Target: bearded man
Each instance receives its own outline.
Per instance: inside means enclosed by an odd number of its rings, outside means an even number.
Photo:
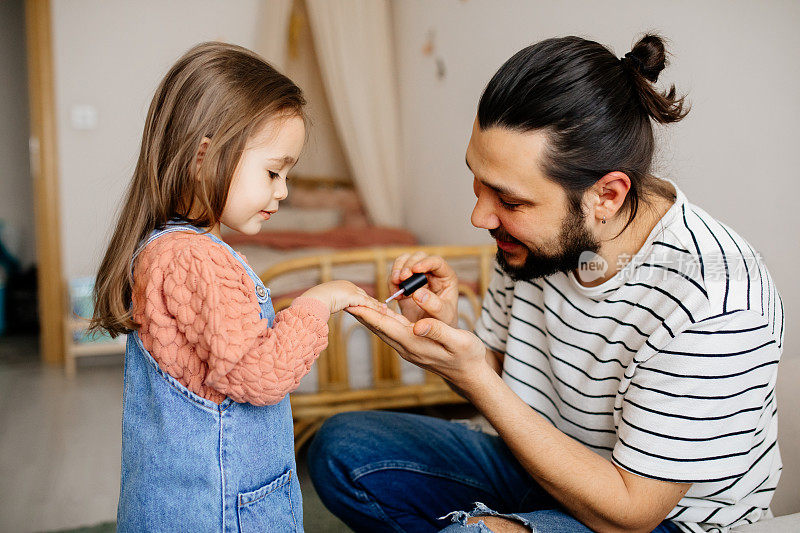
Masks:
[[[646,35],[621,59],[599,43],[575,37],[550,39],[521,50],[500,68],[482,94],[466,156],[476,200],[471,222],[497,239],[497,261],[474,333],[457,328],[457,277],[445,260],[420,253],[398,258],[394,263],[391,290],[413,273],[426,272],[430,284],[399,302],[402,314],[354,307],[350,311],[406,359],[443,377],[489,421],[496,434],[433,418],[401,413],[369,412],[340,414],[326,421],[312,444],[309,459],[312,479],[324,503],[355,531],[609,531],[723,531],[770,516],[769,504],[780,475],[775,394],[775,384],[783,337],[783,306],[768,271],[750,245],[733,230],[690,202],[672,181],[650,175],[654,149],[653,122],[665,124],[683,119],[689,108],[673,88],[661,93],[653,86],[665,64],[664,42],[656,35]]]

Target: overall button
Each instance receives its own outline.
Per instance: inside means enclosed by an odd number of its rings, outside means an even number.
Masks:
[[[262,298],[266,296],[266,292],[263,286],[259,285],[258,285],[256,289],[258,296]]]

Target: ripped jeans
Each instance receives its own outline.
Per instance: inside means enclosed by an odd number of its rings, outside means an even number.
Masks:
[[[567,513],[560,504],[538,485],[522,467],[501,439],[454,422],[412,414],[370,411],[339,414],[326,421],[311,444],[308,461],[311,478],[320,497],[329,510],[356,532],[490,532],[484,524],[465,524],[469,516],[497,515],[521,522],[536,532],[591,532],[588,528]],[[672,522],[664,521],[653,533],[670,533],[680,531]]]

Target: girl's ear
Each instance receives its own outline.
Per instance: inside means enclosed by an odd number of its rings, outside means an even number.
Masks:
[[[199,145],[196,155],[196,170],[199,171],[200,167],[210,143],[210,138],[206,137],[203,137]],[[195,173],[199,178],[199,172]]]

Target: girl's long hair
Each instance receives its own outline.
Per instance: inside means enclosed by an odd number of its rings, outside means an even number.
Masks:
[[[269,120],[291,116],[305,117],[303,110],[305,102],[302,92],[290,79],[278,72],[256,54],[239,46],[218,42],[206,42],[193,47],[172,66],[158,86],[148,111],[137,164],[112,236],[96,277],[94,296],[94,314],[89,327],[90,332],[108,331],[112,337],[138,329],[130,309],[133,281],[131,262],[138,246],[153,230],[178,217],[198,227],[211,228],[218,223],[225,205],[230,184],[249,137],[256,132]],[[198,148],[205,137],[210,141],[201,163],[197,164]]]

